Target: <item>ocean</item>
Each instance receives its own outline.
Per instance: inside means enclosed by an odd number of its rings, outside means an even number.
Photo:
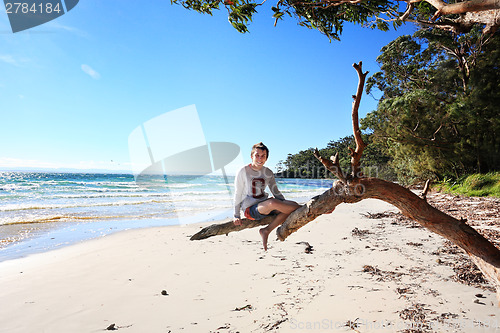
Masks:
[[[45,251],[84,240],[103,236],[118,231],[137,228],[217,221],[231,218],[233,210],[234,177],[218,175],[194,176],[153,176],[136,181],[132,174],[41,173],[18,172],[0,172],[0,261],[22,257],[32,253]],[[331,181],[311,179],[277,179],[278,187],[287,199],[304,203],[314,196],[322,193],[331,186]]]

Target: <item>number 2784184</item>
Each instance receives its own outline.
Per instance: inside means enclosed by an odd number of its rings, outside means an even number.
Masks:
[[[53,4],[49,2],[32,3],[14,2],[6,2],[5,5],[7,14],[22,14],[20,13],[26,14],[45,13],[49,14],[54,13],[59,13],[64,10],[61,9],[59,3]]]

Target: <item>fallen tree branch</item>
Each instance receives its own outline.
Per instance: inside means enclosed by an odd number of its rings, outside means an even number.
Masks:
[[[333,210],[339,203],[355,203],[368,198],[378,199],[389,203],[399,208],[402,214],[414,220],[429,230],[444,237],[463,249],[480,269],[488,280],[494,285],[497,291],[497,296],[500,296],[500,250],[474,229],[462,221],[448,215],[429,205],[426,201],[407,189],[397,184],[375,178],[360,178],[358,186],[362,186],[364,191],[362,196],[353,195],[348,189],[342,190],[343,185],[338,181],[335,187],[322,194],[321,202],[316,202],[309,207],[307,216],[312,218],[309,222],[307,218],[289,217],[277,230],[278,239],[283,240],[315,218],[319,212]]]
[[[241,219],[242,224],[237,226],[233,222],[233,220],[220,224],[213,224],[209,226],[204,228],[200,231],[192,236],[191,236],[190,240],[200,240],[219,235],[227,234],[231,232],[240,231],[245,229],[250,228],[267,225],[272,222],[275,216],[270,216],[260,220]]]
[[[446,238],[461,248],[468,254],[484,275],[495,287],[497,291],[497,297],[500,301],[500,250],[474,229],[466,224],[464,220],[459,220],[431,206],[422,198],[400,185],[376,178],[364,178],[359,171],[359,163],[363,150],[366,145],[361,138],[357,111],[366,73],[362,73],[360,61],[359,65],[355,65],[360,81],[353,105],[353,128],[357,146],[355,150],[351,148],[352,156],[351,162],[353,169],[353,174],[334,183],[332,187],[320,195],[313,198],[306,204],[300,207],[292,213],[288,217],[277,230],[277,238],[282,241],[305,225],[323,214],[331,213],[340,203],[355,203],[369,198],[382,200],[399,208],[402,214],[414,220],[429,230]],[[273,218],[269,217],[260,221],[256,221],[244,219],[242,226],[235,226],[232,221],[222,224],[209,226],[192,236],[191,240],[204,239],[213,236],[263,225],[269,224]],[[338,175],[342,175],[337,158],[332,161],[322,158],[316,148],[314,155],[331,171]]]

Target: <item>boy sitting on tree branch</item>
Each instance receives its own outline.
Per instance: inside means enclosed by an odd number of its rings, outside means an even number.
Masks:
[[[234,199],[235,205],[233,224],[238,225],[242,225],[241,214],[242,209],[246,218],[253,220],[260,220],[268,216],[274,212],[277,214],[273,221],[267,226],[259,230],[263,243],[264,250],[267,250],[268,236],[274,229],[283,223],[290,214],[300,206],[295,201],[286,200],[278,188],[276,182],[273,172],[264,165],[268,158],[269,154],[269,149],[261,142],[252,146],[251,155],[252,163],[244,167],[239,170],[235,179],[235,195]],[[268,193],[264,191],[267,186],[275,198],[269,198]]]

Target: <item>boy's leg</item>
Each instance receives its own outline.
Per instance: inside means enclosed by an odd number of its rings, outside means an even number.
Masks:
[[[273,211],[276,210],[282,213],[289,214],[301,206],[293,201],[287,200],[281,201],[283,200],[272,198],[259,203],[257,207],[258,211],[263,215],[267,215]]]
[[[270,199],[260,203],[257,208],[261,214],[268,214],[274,210],[278,210],[280,212],[271,223],[267,226],[259,230],[259,232],[262,238],[264,250],[268,251],[267,250],[268,235],[277,227],[283,223],[290,214],[300,206],[295,202],[287,200],[283,201],[276,199]]]
[[[290,214],[280,213],[279,213],[269,225],[265,227],[260,229],[259,232],[261,236],[262,237],[264,250],[267,251],[267,247],[268,237],[271,232],[278,226],[282,224]]]

